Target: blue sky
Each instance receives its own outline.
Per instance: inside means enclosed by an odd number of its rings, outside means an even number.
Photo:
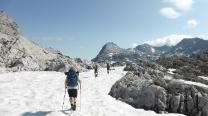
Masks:
[[[208,12],[208,0],[134,0],[0,0],[0,9],[5,11],[10,17],[15,20],[20,27],[24,36],[25,36],[44,47],[52,47],[59,50],[65,54],[74,57],[78,57],[90,59],[95,57],[106,42],[114,42],[120,46],[120,47],[127,48],[149,41],[155,44],[155,39],[157,40],[156,44],[169,41],[170,37],[174,37],[178,38],[186,36],[198,36],[206,38],[207,37],[208,17],[207,10]],[[174,42],[176,39],[171,38]]]

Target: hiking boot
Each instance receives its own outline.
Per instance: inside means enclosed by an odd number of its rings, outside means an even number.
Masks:
[[[75,112],[76,108],[76,101],[73,106],[73,109]]]
[[[74,109],[74,105],[72,103],[71,106],[70,110],[73,110]]]
[[[74,105],[73,109],[75,112],[76,108],[76,105]]]

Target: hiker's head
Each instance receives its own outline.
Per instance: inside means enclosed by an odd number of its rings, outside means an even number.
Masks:
[[[69,75],[75,75],[76,73],[76,69],[72,67],[71,67],[68,72]]]

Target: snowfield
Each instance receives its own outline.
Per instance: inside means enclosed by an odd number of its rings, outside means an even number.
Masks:
[[[179,114],[157,114],[152,111],[146,111],[142,109],[136,109],[127,104],[117,100],[108,95],[111,87],[117,80],[124,76],[126,72],[123,71],[123,67],[119,67],[111,71],[108,76],[106,69],[100,69],[98,77],[94,79],[94,75],[92,70],[87,72],[80,73],[80,77],[82,81],[81,98],[79,93],[78,96],[77,105],[77,111],[61,111],[62,107],[64,92],[65,91],[64,86],[65,74],[58,72],[21,72],[0,74],[0,116],[183,116]],[[70,107],[67,93],[65,100],[64,110],[69,109]]]

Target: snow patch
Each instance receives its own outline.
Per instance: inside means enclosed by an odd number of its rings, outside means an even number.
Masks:
[[[208,88],[208,85],[198,82],[194,82],[181,79],[174,79],[172,76],[166,75],[164,77],[165,80],[175,80],[186,84],[193,85],[197,86],[202,87]],[[202,78],[205,80],[208,80],[208,77],[200,76],[197,77]],[[168,72],[171,74],[175,74],[171,72],[176,70],[174,69],[168,69],[172,71]]]
[[[172,80],[173,78],[173,77],[166,75],[164,77],[165,80]]]
[[[200,52],[202,50],[199,49],[195,51],[192,53],[196,54]]]
[[[176,69],[169,68],[168,71],[169,74],[174,74],[174,71],[176,71]]]
[[[182,79],[178,79],[178,81],[191,85],[193,85],[201,87],[208,88],[208,85],[203,84],[198,82],[187,81]]]
[[[43,114],[49,116],[65,116],[69,115],[78,116],[184,116],[180,114],[157,114],[152,111],[146,111],[142,109],[136,109],[131,106],[127,104],[117,100],[108,95],[111,88],[114,83],[121,78],[127,73],[123,71],[123,67],[117,67],[108,74],[105,68],[99,70],[98,76],[96,79],[94,76],[94,72],[95,71],[91,70],[87,72],[80,73],[80,77],[82,81],[82,85],[81,98],[80,95],[80,90],[77,99],[77,111],[70,114],[65,114],[61,112],[61,109],[63,101],[64,92],[65,92],[64,86],[65,74],[58,72],[21,72],[0,74],[0,116],[14,116],[26,114],[37,115]],[[71,108],[68,100],[68,95],[66,94],[64,109]]]
[[[111,57],[115,54],[113,53],[109,53],[108,56]]]
[[[198,76],[198,77],[208,81],[208,77],[202,76]]]
[[[155,53],[155,49],[153,48],[151,48],[152,53]]]

